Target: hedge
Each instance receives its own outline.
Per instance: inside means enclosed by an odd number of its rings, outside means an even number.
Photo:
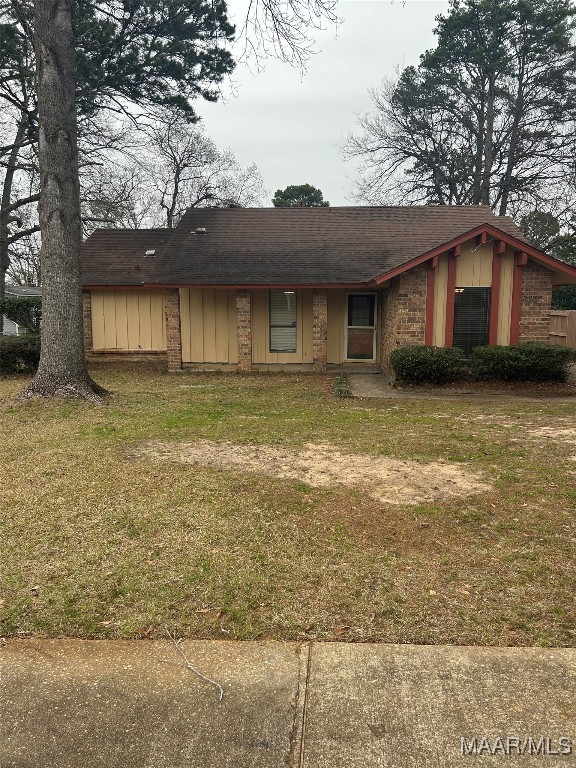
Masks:
[[[398,381],[408,384],[443,384],[454,381],[461,377],[464,366],[464,354],[462,349],[427,346],[406,346],[394,350],[390,356],[390,363]]]
[[[550,381],[566,381],[570,365],[576,361],[576,349],[555,345],[527,342],[511,346],[492,346],[478,347],[472,350],[469,358],[469,362],[472,373],[478,378],[484,380],[495,380],[508,382],[519,381],[545,382]]]
[[[40,356],[40,339],[39,335],[33,334],[25,334],[21,336],[0,336],[0,375],[32,373],[36,370]]]

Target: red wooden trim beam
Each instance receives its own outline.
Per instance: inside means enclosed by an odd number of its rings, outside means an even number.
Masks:
[[[494,241],[493,250],[492,271],[491,294],[490,314],[489,325],[489,345],[497,344],[497,338],[499,314],[500,302],[501,266],[501,254],[500,245],[503,241]]]
[[[450,255],[448,261],[447,293],[446,294],[446,313],[445,336],[445,346],[450,348],[453,344],[454,313],[455,305],[456,271],[457,262],[455,256]]]
[[[522,292],[522,280],[523,268],[527,262],[527,253],[515,250],[513,278],[512,299],[510,330],[510,345],[518,344],[520,335],[521,294]]]
[[[438,257],[436,257],[428,263],[427,278],[426,313],[425,322],[425,345],[432,346],[433,340],[434,305],[436,269],[438,265]]]

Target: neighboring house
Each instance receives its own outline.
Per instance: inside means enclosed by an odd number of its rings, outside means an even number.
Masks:
[[[525,340],[548,341],[552,285],[576,284],[576,270],[533,248],[510,218],[496,216],[485,206],[426,206],[416,207],[285,208],[255,209],[190,209],[174,230],[97,230],[83,244],[83,281],[86,348],[93,353],[166,352],[169,370],[206,364],[216,367],[234,365],[246,370],[271,364],[309,366],[321,371],[328,365],[358,366],[379,364],[386,369],[390,352],[397,347],[411,344],[470,347],[485,344],[511,344]]]
[[[41,296],[42,293],[41,288],[34,286],[21,286],[5,285],[5,296]],[[3,319],[3,335],[22,335],[28,333],[28,329],[20,325],[9,319],[4,314]]]

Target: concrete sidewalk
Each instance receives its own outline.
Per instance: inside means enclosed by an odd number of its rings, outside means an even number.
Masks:
[[[460,400],[492,401],[549,402],[567,402],[576,403],[576,397],[567,395],[545,395],[517,393],[504,391],[496,392],[473,390],[456,386],[441,388],[415,390],[408,388],[395,388],[390,385],[388,377],[384,374],[363,375],[349,374],[347,378],[353,397],[360,398],[389,399]],[[569,379],[576,381],[576,377]]]
[[[181,644],[191,664],[224,687],[222,702],[217,689],[188,669],[170,641],[119,642],[58,640],[11,640],[2,648],[0,762],[2,768],[243,768],[356,768],[459,768],[463,766],[506,766],[576,765],[576,649],[479,648],[360,644],[322,644],[186,641]]]

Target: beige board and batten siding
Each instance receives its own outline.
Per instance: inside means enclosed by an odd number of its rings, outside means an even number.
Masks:
[[[433,346],[443,347],[445,343],[446,307],[448,271],[448,254],[442,254],[439,258],[439,262],[436,271],[434,289],[434,306],[433,337],[432,342]]]
[[[94,351],[121,350],[166,351],[165,323],[162,291],[124,290],[112,289],[114,290],[91,290],[91,308],[93,347]]]
[[[514,261],[514,251],[508,247],[505,252],[501,257],[500,276],[500,298],[498,320],[497,344],[502,345],[510,345],[510,339],[513,285]]]
[[[456,287],[492,287],[492,275],[493,245],[491,241],[479,246],[472,240],[462,245],[461,254],[456,261]],[[508,248],[501,258],[497,344],[505,345],[509,344],[512,297],[514,253]],[[448,274],[448,253],[440,255],[434,289],[434,307],[433,346],[445,346],[446,307]]]
[[[344,333],[347,308],[346,291],[341,289],[327,290],[327,363],[332,364],[339,364],[344,361],[346,353],[344,346],[345,342],[345,338]]]
[[[461,287],[487,287],[491,286],[492,280],[492,254],[493,248],[492,243],[486,243],[479,246],[475,246],[475,241],[469,241],[461,247],[461,254],[456,260],[456,286]]]
[[[182,363],[212,363],[233,364],[238,362],[238,350],[236,308],[236,290],[189,287],[180,289],[180,300],[182,355]]]
[[[312,289],[295,289],[297,305],[296,316],[296,352],[290,353],[270,352],[269,300],[269,290],[252,290],[252,358],[253,364],[272,364],[313,363],[313,357],[313,293]]]

